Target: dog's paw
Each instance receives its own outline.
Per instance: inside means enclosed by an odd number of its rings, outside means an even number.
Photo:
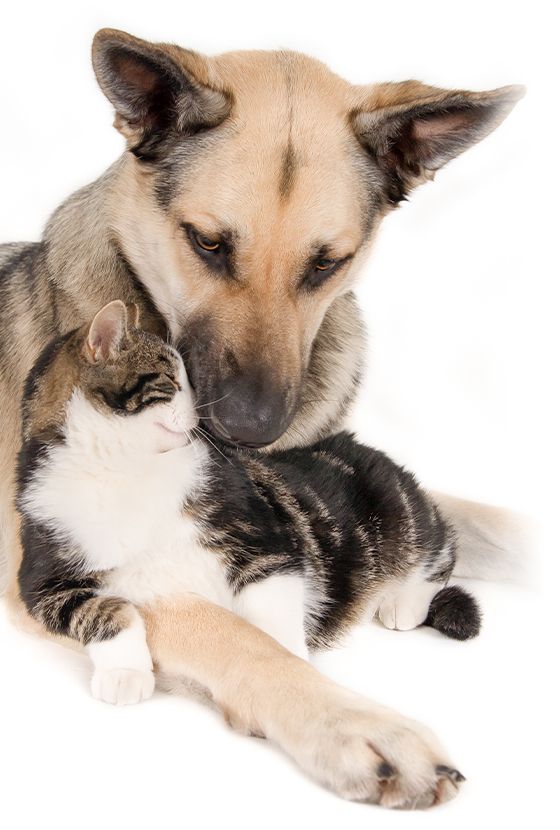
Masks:
[[[92,678],[91,689],[94,697],[107,703],[121,705],[135,704],[147,699],[153,694],[155,683],[153,671],[115,668],[95,671]]]
[[[386,807],[410,809],[430,807],[448,800],[456,795],[464,777],[449,761],[432,733],[420,725],[391,712],[374,710],[350,709],[329,717],[316,739],[304,766],[325,784],[345,798],[378,804]]]

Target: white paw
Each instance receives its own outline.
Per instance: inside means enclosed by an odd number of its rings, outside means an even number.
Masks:
[[[419,582],[410,584],[405,584],[385,593],[380,602],[377,613],[382,624],[388,629],[405,630],[411,630],[423,624],[427,616],[432,598],[442,586],[437,583]]]
[[[386,807],[411,809],[429,807],[451,799],[456,795],[464,777],[450,762],[434,736],[428,729],[389,710],[364,710],[360,708],[340,711],[333,719],[329,718],[308,746],[307,763],[302,764],[318,779],[345,798],[379,804]]]
[[[411,606],[407,598],[397,597],[384,599],[379,608],[378,615],[380,620],[385,627],[389,629],[404,630],[410,630],[415,628],[422,624],[426,618],[429,606],[423,604],[419,607]]]
[[[107,703],[121,705],[135,704],[147,699],[153,694],[155,684],[154,673],[149,670],[141,670],[113,668],[95,671],[92,678],[91,689],[94,697]]]

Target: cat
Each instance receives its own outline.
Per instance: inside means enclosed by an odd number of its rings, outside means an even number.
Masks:
[[[20,593],[30,613],[52,632],[73,638],[86,647],[93,663],[92,691],[95,697],[111,703],[135,703],[150,696],[154,687],[153,667],[138,606],[175,594],[194,592],[237,613],[304,659],[310,650],[332,646],[357,623],[376,617],[389,629],[410,629],[425,623],[452,637],[465,640],[479,633],[480,615],[476,600],[460,588],[447,586],[455,561],[455,533],[411,475],[379,451],[363,446],[345,431],[304,448],[260,453],[213,445],[202,432],[183,361],[172,345],[140,328],[137,308],[115,300],[101,309],[91,323],[49,343],[27,378],[22,406],[23,432],[17,487],[23,555],[19,576]]]

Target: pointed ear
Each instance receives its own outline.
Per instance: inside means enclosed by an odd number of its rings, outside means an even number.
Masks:
[[[413,187],[431,178],[440,167],[489,134],[502,122],[526,90],[521,86],[509,86],[486,92],[449,91],[423,85],[416,81],[380,85],[371,91],[369,98],[350,114],[356,136],[377,162],[385,176],[389,203],[398,204]]]
[[[138,329],[140,326],[140,308],[136,303],[132,302],[126,305],[127,315],[127,319],[128,327]]]
[[[93,66],[100,87],[116,110],[115,126],[125,136],[130,150],[142,160],[155,160],[161,152],[163,140],[171,135],[189,135],[218,125],[227,117],[231,108],[230,97],[226,90],[210,85],[210,62],[204,57],[168,44],[152,44],[117,30],[102,29],[95,36],[92,49]]]
[[[104,362],[117,353],[128,334],[127,325],[127,308],[121,300],[115,300],[103,307],[96,315],[90,327],[84,346],[84,354],[87,360],[92,363],[99,363]]]

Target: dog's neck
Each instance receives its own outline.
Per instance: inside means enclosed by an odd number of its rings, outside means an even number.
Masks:
[[[57,320],[60,333],[70,330],[92,318],[101,307],[116,298],[136,303],[141,307],[143,326],[165,336],[166,326],[147,292],[123,254],[118,240],[111,226],[110,211],[113,190],[126,160],[124,155],[97,180],[72,194],[53,214],[45,230],[43,240],[46,252],[46,263],[55,298],[59,298]]]

